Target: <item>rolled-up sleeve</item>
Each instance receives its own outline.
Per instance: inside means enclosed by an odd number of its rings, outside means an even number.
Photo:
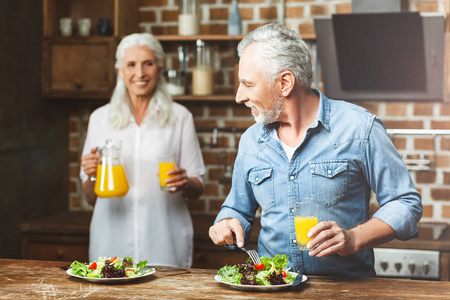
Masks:
[[[422,216],[423,211],[421,197],[415,187],[408,170],[405,165],[400,155],[394,146],[381,120],[375,118],[370,133],[364,153],[365,159],[365,175],[372,189],[376,195],[380,208],[373,216],[385,222],[395,230],[398,239],[403,240],[407,240],[418,236],[417,224]]]

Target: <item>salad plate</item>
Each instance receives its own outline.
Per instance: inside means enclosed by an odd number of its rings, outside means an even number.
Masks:
[[[276,291],[288,288],[292,286],[292,283],[288,284],[276,285],[248,285],[236,284],[222,281],[222,277],[218,275],[215,275],[215,280],[221,283],[231,286],[231,287],[239,290],[252,291],[260,291],[264,292],[271,291]],[[301,283],[305,282],[307,279],[306,275],[302,275],[302,278]],[[298,273],[290,272],[289,273],[294,275]]]
[[[109,278],[98,278],[86,277],[72,274],[72,268],[69,268],[66,272],[68,275],[74,277],[82,279],[90,282],[99,283],[120,283],[135,280],[141,278],[146,277],[156,272],[155,268],[148,266],[144,266],[139,272],[136,276],[131,277]]]

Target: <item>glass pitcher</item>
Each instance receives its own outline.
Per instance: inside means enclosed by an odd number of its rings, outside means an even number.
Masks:
[[[98,196],[103,198],[116,197],[120,197],[126,195],[129,189],[129,187],[125,172],[121,159],[121,149],[122,143],[120,140],[115,146],[112,140],[107,140],[105,146],[99,149],[100,161],[99,166],[98,164],[96,181],[94,191]]]

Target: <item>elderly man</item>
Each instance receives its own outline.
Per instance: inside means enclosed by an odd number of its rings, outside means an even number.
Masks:
[[[248,34],[238,45],[239,61],[239,88],[236,95],[236,102],[248,106],[257,123],[252,126],[242,135],[233,173],[232,188],[209,232],[212,241],[218,245],[233,245],[233,237],[240,248],[248,241],[256,211],[261,207],[261,230],[258,243],[259,256],[273,257],[277,254],[289,255],[292,270],[309,274],[336,274],[352,276],[375,276],[373,247],[395,238],[406,240],[417,236],[417,224],[422,214],[421,199],[400,156],[394,147],[380,119],[361,107],[342,101],[328,99],[318,91],[311,88],[312,71],[310,57],[307,47],[298,34],[279,24],[269,24],[260,27]],[[309,251],[299,251],[296,241],[293,209],[297,200],[303,198],[313,198],[317,204],[319,223],[309,231],[309,236],[313,238],[308,245]],[[380,208],[373,216],[369,217],[369,202],[371,190],[376,194]]]

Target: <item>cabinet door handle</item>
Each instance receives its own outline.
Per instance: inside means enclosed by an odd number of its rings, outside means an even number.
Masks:
[[[83,87],[83,85],[81,84],[75,84],[76,91],[77,90],[81,90]]]

